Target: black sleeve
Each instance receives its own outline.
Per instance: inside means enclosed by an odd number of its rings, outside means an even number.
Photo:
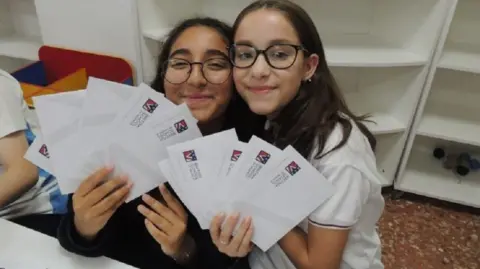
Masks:
[[[230,257],[220,252],[213,242],[208,230],[203,230],[199,227],[198,223],[192,215],[190,214],[188,228],[189,226],[189,234],[194,238],[196,245],[196,252],[194,260],[195,265],[194,268],[216,268],[221,269],[240,268],[244,268],[245,264],[248,265],[248,258],[246,257],[241,259],[235,258]]]
[[[108,251],[115,243],[115,238],[117,223],[121,214],[122,205],[108,222],[106,226],[101,230],[96,238],[92,241],[88,241],[82,238],[78,233],[74,225],[74,213],[72,203],[72,195],[70,195],[68,199],[68,213],[63,216],[57,231],[57,237],[61,246],[68,251],[80,255],[90,257],[96,257],[105,255]]]

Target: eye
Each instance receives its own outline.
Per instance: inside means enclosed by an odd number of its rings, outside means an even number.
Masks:
[[[288,58],[291,54],[290,53],[285,51],[276,50],[268,53],[269,57],[280,60]]]
[[[237,52],[236,54],[236,58],[243,59],[250,59],[254,57],[254,53],[247,51],[243,52]]]
[[[189,63],[183,60],[170,60],[168,63],[168,67],[176,69],[180,69],[189,68]]]
[[[206,61],[205,64],[208,69],[215,70],[223,70],[230,67],[230,66],[229,62],[224,59],[213,59]]]

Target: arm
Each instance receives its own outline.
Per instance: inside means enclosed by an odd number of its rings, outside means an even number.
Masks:
[[[1,138],[0,139],[0,162],[6,171],[0,175],[0,208],[15,200],[35,185],[38,179],[38,170],[36,166],[25,159],[23,157],[28,148],[28,143],[23,131],[18,131]]]
[[[368,181],[363,178],[363,173],[352,167],[332,167],[330,171],[326,171],[329,175],[329,180],[337,187],[337,192],[326,202],[309,216],[308,234],[299,228],[295,228],[282,238],[279,242],[280,246],[297,268],[302,269],[339,269],[341,264],[344,250],[347,244],[351,227],[355,225],[359,218],[363,207],[367,200],[370,190],[370,185]]]
[[[123,203],[128,196],[132,184],[127,179],[122,177],[118,178],[115,177],[105,182],[105,178],[109,175],[113,168],[104,168],[98,170],[85,180],[81,184],[74,194],[70,195],[68,203],[68,213],[64,215],[57,232],[57,237],[62,247],[69,251],[80,255],[94,257],[108,254],[117,247],[121,247],[117,240],[122,239],[121,230],[125,229],[125,220],[130,218],[126,214],[129,212],[128,207]]]
[[[115,236],[118,231],[118,227],[121,225],[120,216],[123,212],[121,212],[123,208],[119,208],[117,211],[107,223],[105,227],[101,229],[95,238],[87,239],[81,236],[75,227],[74,221],[75,215],[72,204],[72,196],[70,194],[68,204],[68,213],[63,216],[57,231],[57,237],[61,246],[68,251],[80,255],[88,257],[98,257],[106,254],[109,249],[113,247]]]

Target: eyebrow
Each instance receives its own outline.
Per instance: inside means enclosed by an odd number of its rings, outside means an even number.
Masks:
[[[298,42],[286,39],[274,39],[270,41],[269,41],[267,47],[272,45],[285,44],[294,44],[298,43]],[[237,45],[243,45],[254,46],[252,42],[247,40],[241,40],[234,43]]]
[[[207,57],[216,56],[220,56],[226,58],[228,58],[227,54],[221,51],[222,50],[213,49],[209,49],[203,54]],[[173,57],[177,55],[181,55],[192,56],[192,54],[190,50],[189,49],[181,48],[182,49],[178,49],[172,52],[169,57]]]

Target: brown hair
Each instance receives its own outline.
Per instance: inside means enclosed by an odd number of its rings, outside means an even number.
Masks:
[[[306,158],[314,151],[315,144],[318,140],[318,150],[315,158],[320,158],[326,154],[345,145],[352,131],[352,124],[350,119],[354,121],[362,132],[368,139],[373,150],[376,146],[376,138],[361,121],[366,120],[367,116],[355,116],[347,106],[340,90],[327,64],[323,46],[318,32],[311,18],[303,8],[289,0],[260,0],[252,3],[240,12],[233,26],[234,35],[245,16],[254,11],[261,9],[271,9],[279,11],[286,17],[295,29],[301,44],[307,50],[306,55],[315,54],[319,55],[319,63],[314,74],[309,82],[302,83],[298,94],[280,113],[273,121],[273,125],[277,125],[275,144],[282,149],[290,144]],[[327,140],[338,122],[342,125],[343,139],[332,149],[326,153],[322,154]]]
[[[223,39],[229,47],[233,42],[233,30],[231,26],[217,19],[209,17],[194,17],[178,22],[176,26],[168,33],[159,54],[156,75],[151,85],[153,89],[158,92],[165,93],[164,82],[165,67],[164,63],[168,60],[173,45],[183,32],[192,27],[201,26],[210,28],[216,31]],[[265,121],[265,117],[256,115],[250,111],[248,106],[238,93],[233,85],[233,91],[232,98],[225,112],[226,117],[225,122],[224,129],[235,128],[239,139],[244,142],[248,142],[252,134],[260,135]]]

